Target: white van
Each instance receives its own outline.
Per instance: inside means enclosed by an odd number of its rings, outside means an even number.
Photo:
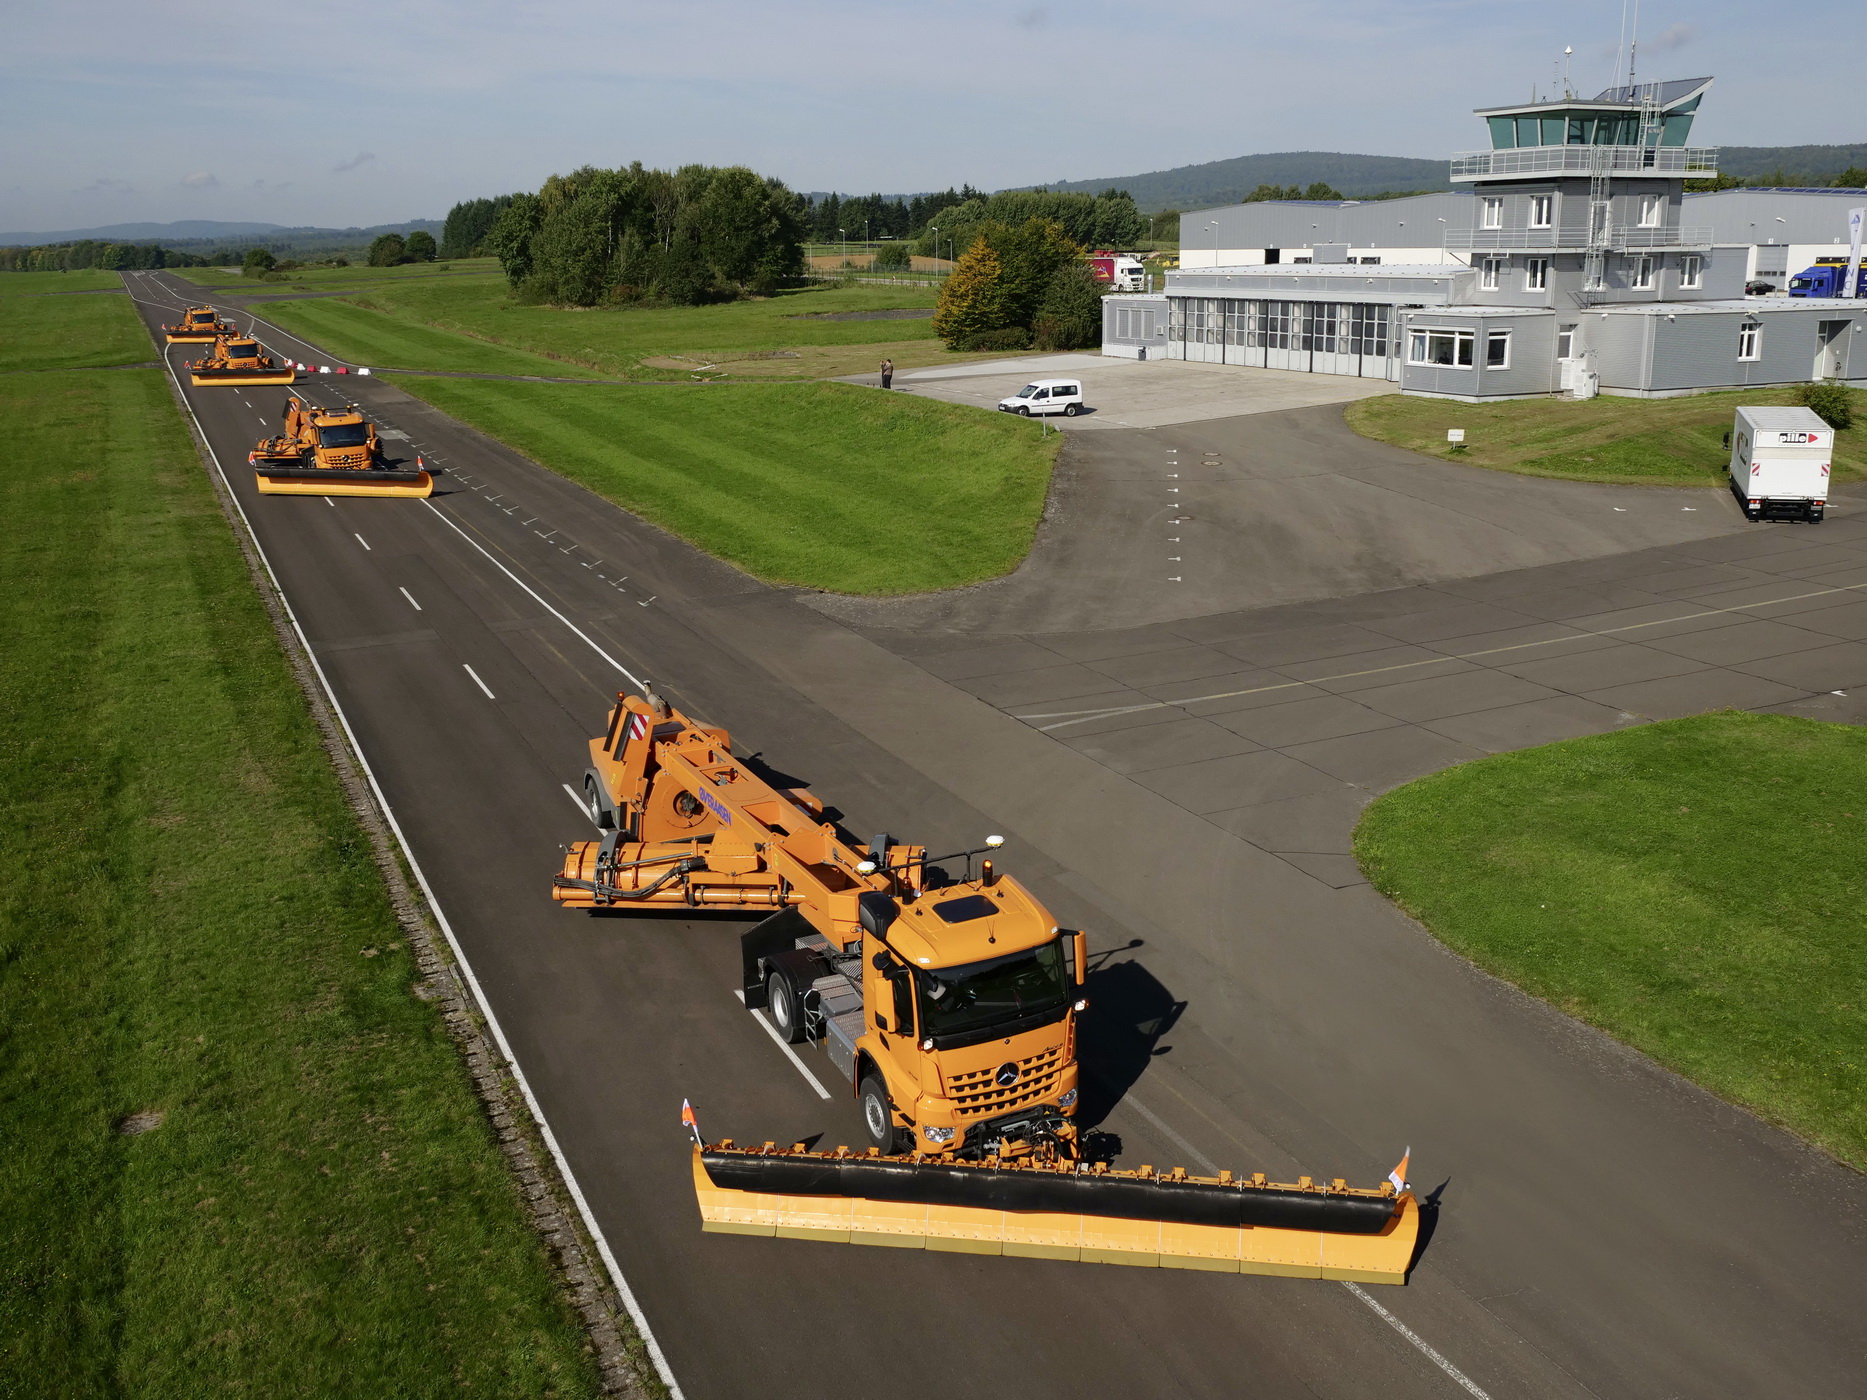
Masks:
[[[1029,383],[1015,395],[998,401],[997,408],[1001,411],[1011,412],[1026,416],[1062,413],[1066,416],[1075,416],[1083,410],[1083,398],[1080,382],[1073,379],[1045,379]]]
[[[1729,443],[1731,450],[1729,469],[1731,487],[1747,517],[1754,521],[1768,516],[1822,520],[1829,489],[1834,433],[1827,423],[1807,407],[1738,407]]]

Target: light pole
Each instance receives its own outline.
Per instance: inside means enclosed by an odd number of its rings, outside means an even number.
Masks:
[[[1212,267],[1217,268],[1217,232],[1218,224],[1216,220],[1210,220],[1207,227],[1212,230]]]
[[[929,225],[930,230],[933,235],[935,244],[934,259],[937,264],[939,252],[939,230],[938,226]]]
[[[847,265],[847,246],[846,231],[840,227],[838,230],[840,243],[842,252],[841,261]]]

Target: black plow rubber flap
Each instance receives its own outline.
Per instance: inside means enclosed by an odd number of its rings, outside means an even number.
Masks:
[[[1072,1214],[1234,1228],[1261,1227],[1357,1235],[1378,1235],[1394,1216],[1399,1200],[1393,1197],[1140,1177],[850,1157],[766,1155],[702,1149],[702,1164],[714,1185],[724,1189],[779,1195],[862,1198],[879,1201],[1032,1213]]]

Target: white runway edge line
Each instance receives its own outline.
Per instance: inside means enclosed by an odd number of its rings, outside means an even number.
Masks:
[[[1490,1396],[1446,1358],[1353,1281],[1343,1281],[1343,1286],[1370,1308],[1430,1361],[1477,1400],[1491,1400]],[[1220,1167],[1133,1095],[1129,1093],[1120,1100],[1122,1105],[1133,1109],[1152,1126],[1166,1137],[1209,1175],[1218,1175]]]
[[[822,1099],[827,1100],[832,1097],[792,1047],[780,1034],[761,1010],[752,1007],[751,1014],[784,1053],[794,1066]],[[745,998],[743,990],[735,989],[734,994],[743,1006]]]
[[[463,668],[470,677],[486,696],[490,700],[496,700],[496,696],[470,665],[463,663]]]
[[[536,601],[572,631],[594,651],[625,677],[639,690],[646,690],[646,684],[608,653],[574,623],[515,574],[446,515],[424,499],[422,503]]]
[[[685,1400],[684,1394],[635,1295],[629,1285],[569,1163],[447,917],[403,831],[339,701],[242,506],[170,363],[168,367],[201,441],[205,446],[293,629],[400,848],[437,921],[485,1021],[507,1063],[585,1225],[661,1379],[674,1400]]]
[[[589,806],[581,796],[566,783],[561,784],[561,786],[585,818],[589,820],[591,816]]]

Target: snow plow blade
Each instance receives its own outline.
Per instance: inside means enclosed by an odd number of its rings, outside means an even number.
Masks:
[[[693,1145],[692,1169],[704,1231],[1086,1262],[1404,1285],[1418,1239],[1420,1211],[1412,1190],[1348,1188],[1343,1182],[1279,1184],[1253,1177],[1193,1177],[1178,1169],[1162,1175],[1145,1166],[1132,1173],[1074,1163],[982,1162],[793,1149],[735,1148],[729,1140],[713,1146]]]
[[[260,494],[410,498],[425,498],[433,494],[433,478],[427,471],[374,471],[337,469],[280,471],[271,475],[263,465],[257,468],[257,484]]]
[[[251,369],[189,366],[189,372],[193,386],[290,385],[296,383],[296,372],[290,367]]]

